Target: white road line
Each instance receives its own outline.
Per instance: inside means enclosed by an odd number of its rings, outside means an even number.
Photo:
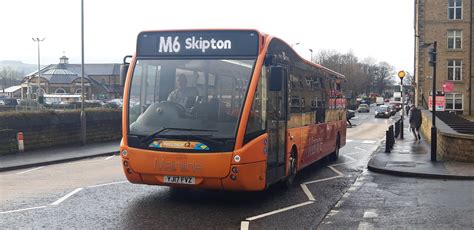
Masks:
[[[86,187],[89,188],[94,188],[104,186],[117,184],[126,183],[129,181],[118,181],[120,182],[116,182],[101,184],[90,186]]]
[[[24,174],[29,172],[43,168],[44,168],[44,166],[40,166],[42,167],[39,167],[28,170],[21,172],[15,174],[19,175]]]
[[[345,154],[346,155],[342,155],[342,156],[347,158],[353,161],[358,161],[356,159],[349,156]]]
[[[369,223],[365,222],[360,222],[358,226],[358,230],[366,230],[373,229],[373,228]]]
[[[248,230],[249,228],[249,221],[242,221],[241,224],[241,228],[239,229],[244,230]]]
[[[366,144],[373,144],[377,142],[378,141],[370,140],[366,140],[361,143]]]
[[[376,211],[378,210],[374,209],[368,209],[368,210],[364,212],[363,218],[377,218],[378,216],[377,212]]]
[[[280,209],[270,212],[256,216],[248,218],[245,219],[248,221],[252,221],[258,219],[275,214],[279,213],[293,209],[307,205],[314,203],[313,201],[308,201],[306,202],[305,202],[295,205]]]
[[[326,181],[342,177],[343,176],[335,176],[327,178],[311,181],[303,183],[305,184],[305,185],[319,182]]]
[[[315,201],[315,198],[314,197],[305,184],[300,184],[301,187],[304,192],[307,196],[310,201]]]
[[[55,203],[49,204],[52,205],[57,205],[59,204],[71,196],[78,192],[82,190],[84,188],[78,188],[73,191],[69,193],[63,197],[54,202]]]
[[[352,142],[354,140],[346,139],[346,142]]]
[[[359,150],[363,152],[369,151],[362,148],[358,147],[354,147],[354,148]]]
[[[0,212],[0,214],[2,214],[11,213],[24,211],[38,209],[45,208],[48,206],[38,206],[40,207],[36,207],[21,209],[8,211]]]
[[[341,177],[345,175],[344,174],[336,169],[331,165],[332,166],[327,166]]]
[[[110,156],[104,159],[107,160],[108,160],[114,157],[115,157],[115,155],[111,155],[113,156]]]
[[[333,167],[347,164],[352,163],[354,163],[354,161],[349,161],[347,162],[340,163],[336,164],[333,164],[327,167]]]

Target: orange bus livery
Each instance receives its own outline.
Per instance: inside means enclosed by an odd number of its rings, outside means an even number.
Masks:
[[[346,143],[346,102],[343,92],[345,77],[341,74],[303,59],[286,43],[280,39],[254,30],[177,30],[173,31],[145,31],[138,34],[136,55],[126,57],[120,71],[124,87],[123,120],[123,136],[120,148],[124,172],[128,180],[133,183],[199,188],[254,191],[264,189],[274,183],[282,181],[291,186],[297,171],[327,156],[334,160],[338,158],[340,149]]]

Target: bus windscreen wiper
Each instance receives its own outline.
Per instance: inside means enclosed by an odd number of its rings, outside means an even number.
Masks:
[[[217,132],[218,130],[200,129],[179,128],[173,128],[165,127],[145,137],[140,141],[142,143],[140,144],[146,143],[150,141],[161,133],[168,130],[188,131],[198,131],[213,132]],[[194,135],[189,135],[192,136]],[[205,138],[208,139],[210,138]],[[188,134],[187,136],[189,136]],[[202,136],[201,138],[203,138]]]

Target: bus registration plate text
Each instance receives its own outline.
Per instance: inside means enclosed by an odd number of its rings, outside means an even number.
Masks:
[[[176,176],[175,176],[164,176],[164,181],[165,183],[182,184],[195,184],[195,177]]]

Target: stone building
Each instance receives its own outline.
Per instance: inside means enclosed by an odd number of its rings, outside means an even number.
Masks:
[[[67,56],[61,56],[59,64],[52,64],[45,67],[40,70],[40,79],[38,76],[38,71],[28,74],[24,79],[21,85],[21,94],[22,98],[35,98],[38,91],[38,79],[39,79],[40,95],[81,95],[81,64],[69,64]],[[120,64],[84,64],[84,86],[86,99],[98,99],[100,100],[122,98],[123,89],[120,85]]]
[[[460,114],[473,114],[474,110],[473,105],[474,95],[472,94],[473,82],[473,74],[472,66],[474,63],[472,50],[473,32],[473,24],[472,1],[468,0],[415,0],[415,74],[416,82],[415,97],[416,104],[427,108],[432,89],[433,79],[433,68],[429,62],[429,50],[434,47],[432,43],[437,42],[436,83],[436,91],[444,92],[446,101],[445,106],[446,111],[454,111]]]

